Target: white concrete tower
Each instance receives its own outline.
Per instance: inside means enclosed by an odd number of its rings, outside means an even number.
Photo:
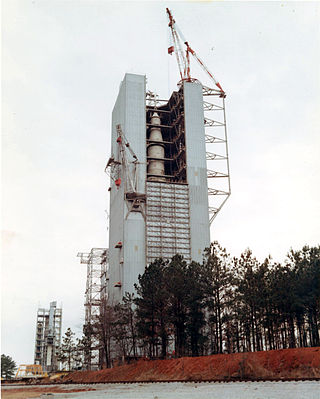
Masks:
[[[183,255],[188,261],[193,260],[201,262],[204,249],[210,245],[208,205],[208,194],[202,85],[198,82],[185,82],[175,91],[167,101],[147,102],[145,76],[126,74],[120,88],[112,116],[111,156],[108,163],[111,170],[110,199],[109,264],[109,279],[108,300],[110,304],[120,302],[125,292],[135,292],[134,284],[138,282],[138,275],[143,273],[146,265],[158,257],[169,258],[178,253]]]

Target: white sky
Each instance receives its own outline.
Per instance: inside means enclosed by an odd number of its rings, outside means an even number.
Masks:
[[[214,73],[227,93],[227,109],[232,195],[212,226],[212,236],[236,256],[249,246],[260,260],[270,253],[276,261],[283,261],[290,248],[299,249],[305,244],[319,245],[320,210],[319,205],[320,45],[319,2],[115,2],[88,0],[59,1],[3,0],[3,52],[2,119],[3,256],[2,263],[2,353],[12,356],[17,363],[33,363],[36,312],[39,305],[46,308],[53,299],[63,306],[63,333],[69,326],[80,335],[84,318],[85,265],[80,265],[76,253],[108,245],[107,235],[108,179],[103,170],[109,155],[111,114],[121,80],[126,72],[147,74],[149,88],[167,99],[179,79],[175,58],[167,55],[168,31],[165,7],[169,6],[180,28],[191,45]],[[193,74],[205,84],[209,82],[198,67],[194,65]]]

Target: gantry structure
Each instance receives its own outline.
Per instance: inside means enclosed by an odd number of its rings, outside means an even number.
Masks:
[[[77,256],[80,257],[80,264],[87,264],[87,272],[85,296],[85,319],[84,328],[85,346],[84,367],[88,370],[96,370],[100,368],[102,361],[102,350],[100,329],[102,313],[101,310],[107,301],[108,273],[108,249],[104,248],[92,248],[89,253],[80,252]]]
[[[62,314],[62,308],[57,308],[57,304],[55,301],[50,303],[50,309],[39,308],[37,312],[35,345],[34,364],[41,365],[44,372],[51,372],[59,369],[59,363],[57,356],[61,340]]]

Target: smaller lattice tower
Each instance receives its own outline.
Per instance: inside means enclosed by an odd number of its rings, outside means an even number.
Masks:
[[[97,331],[98,325],[100,322],[101,308],[107,299],[107,287],[108,279],[107,275],[108,269],[108,249],[104,248],[92,248],[90,253],[78,253],[78,255],[82,264],[87,264],[87,275],[85,295],[85,315],[84,332],[87,342],[85,349],[85,357],[84,361],[86,370],[94,370],[98,369],[102,361],[102,346]]]
[[[36,331],[35,348],[34,363],[42,366],[43,371],[48,372],[59,370],[59,363],[57,360],[57,352],[61,342],[62,309],[57,307],[57,302],[50,302],[50,309],[39,308],[37,314]]]

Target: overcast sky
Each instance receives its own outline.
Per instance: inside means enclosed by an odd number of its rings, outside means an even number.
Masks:
[[[283,261],[290,248],[299,249],[306,244],[319,245],[320,210],[319,206],[320,44],[319,2],[114,2],[89,0],[49,1],[29,0],[3,0],[3,27],[2,50],[3,71],[2,114],[3,261],[2,266],[2,353],[12,356],[17,363],[33,363],[36,312],[39,305],[47,308],[53,299],[63,306],[63,333],[69,326],[80,335],[84,318],[84,297],[86,270],[76,256],[78,251],[88,252],[92,247],[107,247],[108,178],[104,173],[104,167],[109,156],[111,114],[121,80],[126,72],[146,74],[149,88],[165,99],[176,87],[178,72],[175,58],[167,55],[168,31],[165,7],[169,6],[184,35],[219,81],[226,92],[232,195],[212,226],[211,235],[236,256],[249,246],[260,260],[270,253],[276,261]],[[200,69],[193,63],[192,74],[205,84],[211,85]]]

